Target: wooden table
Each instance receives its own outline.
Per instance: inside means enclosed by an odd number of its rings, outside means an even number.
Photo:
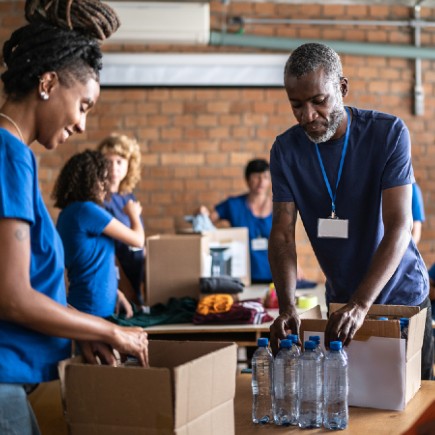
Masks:
[[[342,431],[335,432],[341,434],[376,435],[399,435],[409,428],[418,418],[421,413],[435,400],[435,381],[422,381],[421,389],[402,412],[363,408],[351,407],[349,409],[350,413],[349,424],[348,428]],[[306,430],[295,427],[286,428],[273,425],[261,426],[254,425],[251,421],[252,395],[250,382],[252,377],[247,374],[237,376],[235,407],[235,435],[269,434],[282,435],[297,433],[314,434],[325,433],[334,433],[323,428]]]
[[[194,340],[209,341],[230,341],[235,342],[240,346],[256,346],[258,338],[262,336],[269,337],[269,329],[271,322],[255,325],[250,324],[246,325],[195,325],[191,323],[158,325],[145,328],[148,334],[150,339]],[[323,284],[311,289],[297,289],[297,296],[310,295],[316,295],[323,315],[326,318],[326,307],[324,291],[324,286]],[[268,285],[254,285],[245,288],[243,293],[239,295],[240,300],[256,298],[263,298],[266,294],[268,290]],[[267,309],[268,313],[274,318],[278,315],[278,309]],[[299,314],[306,310],[298,309]]]

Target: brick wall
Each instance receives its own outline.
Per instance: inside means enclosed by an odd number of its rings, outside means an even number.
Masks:
[[[49,195],[60,166],[73,152],[95,146],[98,141],[112,131],[122,132],[136,137],[141,144],[143,161],[142,179],[136,192],[143,205],[147,233],[172,232],[184,214],[189,214],[200,204],[211,206],[229,195],[244,191],[243,169],[247,160],[256,156],[267,157],[275,136],[295,122],[283,89],[245,88],[148,88],[130,89],[103,89],[95,111],[88,118],[87,133],[72,139],[54,152],[47,152],[36,144],[32,146],[39,158],[41,187],[54,219],[57,213],[51,206]],[[405,59],[342,55],[344,71],[350,82],[350,94],[346,100],[346,104],[389,112],[401,116],[409,127],[413,143],[413,160],[416,177],[423,191],[427,219],[424,224],[420,249],[428,265],[435,261],[435,176],[432,172],[434,155],[435,113],[434,89],[435,77],[433,61],[422,61],[425,98],[425,114],[419,117],[413,116],[414,61]],[[412,17],[412,10],[403,6],[299,5],[234,1],[225,7],[220,0],[212,0],[212,28],[219,30],[224,11],[228,16],[293,18],[312,19],[405,20]],[[299,38],[404,44],[412,43],[413,33],[409,27],[364,26],[266,25],[246,25],[245,34]],[[105,51],[166,52],[254,52],[254,49],[227,47],[144,46],[124,46],[109,44],[104,46]],[[22,1],[0,1],[0,41],[4,41],[12,29],[22,23]],[[297,230],[299,260],[308,278],[319,279],[321,274],[301,225]],[[427,28],[422,30],[422,46],[434,46],[435,30]],[[422,18],[435,20],[435,10],[422,7]]]

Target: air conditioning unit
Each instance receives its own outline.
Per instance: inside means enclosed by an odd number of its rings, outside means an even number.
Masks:
[[[199,44],[208,44],[210,32],[210,7],[208,2],[173,2],[123,1],[107,2],[117,13],[121,21],[121,27],[110,38],[109,42],[148,43]]]

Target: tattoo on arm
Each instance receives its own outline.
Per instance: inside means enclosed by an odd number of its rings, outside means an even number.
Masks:
[[[22,241],[26,240],[29,236],[29,230],[28,226],[23,225],[21,226],[15,230],[15,237],[18,241]]]

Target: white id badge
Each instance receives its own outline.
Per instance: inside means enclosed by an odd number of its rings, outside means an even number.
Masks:
[[[339,238],[348,239],[348,225],[349,221],[348,220],[333,218],[335,219],[329,218],[326,219],[320,218],[318,220],[318,238]]]
[[[267,250],[268,248],[268,239],[266,238],[262,238],[258,237],[260,238],[255,238],[251,240],[251,249],[254,251]]]

